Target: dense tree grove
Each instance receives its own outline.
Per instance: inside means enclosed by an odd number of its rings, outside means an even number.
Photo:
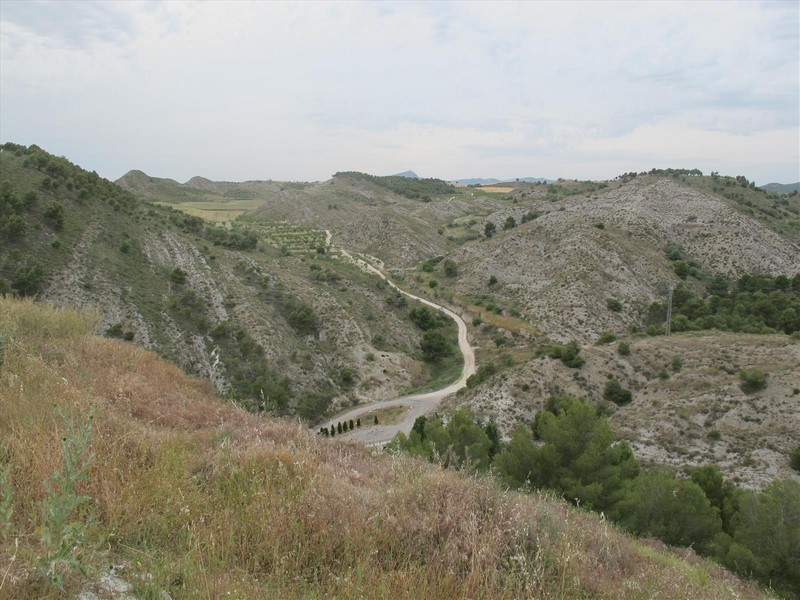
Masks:
[[[552,397],[531,425],[521,423],[513,430],[510,441],[502,444],[494,421],[483,423],[462,409],[446,420],[438,415],[418,418],[408,436],[399,433],[387,448],[391,451],[402,451],[451,467],[493,474],[512,489],[550,489],[576,505],[602,512],[632,533],[656,537],[671,545],[689,546],[742,575],[768,584],[788,598],[800,590],[800,483],[793,480],[777,480],[760,492],[740,489],[724,479],[718,468],[711,465],[695,469],[687,480],[665,467],[643,472],[627,443],[614,440],[608,421],[589,404],[570,395]]]
[[[401,176],[376,176],[354,171],[352,172],[338,172],[334,174],[334,178],[345,178],[366,180],[385,188],[395,193],[411,199],[420,199],[427,202],[432,201],[432,196],[455,193],[456,189],[452,184],[436,178],[428,178],[418,179]]]
[[[734,282],[719,276],[710,278],[706,285],[706,296],[695,295],[685,284],[678,285],[673,294],[673,312],[671,328],[675,332],[711,329],[748,333],[771,333],[780,332],[791,334],[800,330],[800,273],[791,279],[782,275],[774,278],[762,275],[746,274]],[[650,333],[660,333],[665,319],[667,307],[665,303],[653,303],[648,310],[646,324]],[[676,265],[689,264],[678,261]]]

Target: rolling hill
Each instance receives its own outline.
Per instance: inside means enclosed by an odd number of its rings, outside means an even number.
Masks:
[[[799,426],[773,427],[773,423],[795,424],[799,399],[792,391],[800,386],[798,363],[781,359],[797,355],[797,339],[781,334],[769,336],[676,333],[670,341],[655,337],[637,341],[652,319],[651,305],[666,302],[668,287],[679,284],[700,295],[715,276],[734,280],[749,272],[792,278],[800,271],[800,207],[797,200],[755,189],[745,178],[656,171],[646,174],[627,174],[610,182],[560,181],[546,186],[516,181],[511,192],[491,192],[476,188],[461,188],[423,200],[388,187],[383,179],[339,173],[329,181],[310,185],[266,184],[256,192],[258,207],[240,217],[243,222],[290,221],[332,231],[342,245],[379,259],[394,278],[416,292],[447,303],[473,323],[472,340],[478,347],[478,363],[496,364],[502,372],[451,399],[450,407],[469,406],[479,414],[497,416],[504,433],[520,420],[531,419],[551,394],[564,389],[602,403],[603,386],[615,363],[620,381],[635,391],[633,405],[615,409],[612,420],[618,432],[636,446],[643,459],[677,466],[717,461],[728,476],[750,486],[761,487],[775,474],[796,478],[788,463],[789,452],[800,443]],[[640,363],[641,357],[604,354],[590,345],[608,333],[651,355],[667,355],[671,343],[679,344],[687,369],[671,377],[670,385],[659,389],[662,365]],[[760,395],[769,410],[756,416],[734,406],[747,398],[736,387],[739,369],[757,367],[765,370],[771,383]],[[583,343],[588,364],[578,372],[535,357],[542,344],[571,341]],[[684,388],[674,385],[694,372],[708,374]],[[498,233],[487,239],[483,232],[487,223],[493,223]],[[445,274],[446,257],[455,267],[455,276]],[[648,423],[653,418],[661,425],[654,430]]]
[[[147,201],[169,189],[171,200],[194,200],[205,195],[232,193],[239,202],[238,185],[213,184],[197,178],[185,185],[132,172],[125,180],[138,196],[39,149],[5,145],[0,156],[0,183],[8,225],[0,254],[0,284],[5,290],[31,295],[58,306],[92,306],[100,313],[96,332],[133,341],[170,359],[188,372],[208,377],[219,391],[255,409],[298,415],[311,422],[335,407],[378,397],[391,397],[406,389],[424,387],[430,375],[419,351],[420,331],[409,321],[406,309],[388,307],[386,286],[327,252],[325,233],[309,227],[239,225],[226,228]],[[270,183],[252,183],[256,189]]]
[[[682,466],[718,461],[726,475],[752,487],[762,487],[772,474],[797,478],[788,463],[789,452],[800,443],[797,422],[800,378],[796,361],[797,338],[782,332],[758,337],[763,325],[750,332],[679,331],[668,339],[645,333],[663,323],[668,287],[702,298],[720,277],[730,289],[739,277],[753,273],[792,279],[800,270],[800,209],[797,199],[756,189],[746,178],[667,170],[627,174],[606,182],[560,180],[548,185],[514,181],[509,192],[453,187],[439,180],[373,176],[356,172],[338,173],[326,182],[214,182],[197,177],[184,184],[131,171],[107,192],[94,191],[80,204],[86,183],[66,185],[78,175],[59,178],[68,224],[61,235],[47,223],[44,210],[56,193],[50,189],[28,216],[33,241],[15,241],[21,253],[5,256],[6,272],[24,270],[23,253],[30,253],[51,269],[40,296],[54,303],[98,306],[102,316],[98,330],[125,336],[172,359],[189,371],[210,377],[223,392],[237,381],[255,406],[268,405],[310,419],[353,403],[386,398],[424,385],[433,375],[418,353],[420,333],[379,283],[336,259],[324,242],[326,229],[337,245],[370,258],[407,289],[449,305],[473,325],[470,333],[480,364],[490,364],[498,371],[451,399],[451,407],[469,406],[482,415],[496,415],[505,434],[519,421],[531,419],[551,394],[567,389],[602,406],[605,381],[612,376],[634,392],[632,405],[609,408],[617,433],[630,441],[646,461]],[[26,152],[2,154],[4,180],[13,180],[18,198],[41,187],[51,165],[33,167]],[[576,371],[542,356],[549,344],[579,341],[587,364]],[[763,369],[769,383],[754,399],[737,387],[740,369]],[[632,347],[630,357],[593,344],[609,336]],[[684,368],[678,373],[666,364],[674,354],[682,357]],[[751,402],[763,403],[755,414],[746,408]],[[232,364],[245,364],[245,370],[233,373]],[[484,235],[490,222],[497,233]]]
[[[0,338],[5,342],[0,383],[0,437],[3,441],[0,467],[0,591],[9,598],[120,597],[112,589],[140,598],[248,597],[305,598],[596,598],[770,598],[768,594],[686,549],[674,550],[654,541],[632,539],[604,519],[544,494],[509,492],[488,479],[445,470],[408,457],[377,455],[365,447],[322,440],[295,423],[253,415],[214,396],[212,388],[133,344],[90,336],[97,313],[48,307],[38,303],[0,298]]]

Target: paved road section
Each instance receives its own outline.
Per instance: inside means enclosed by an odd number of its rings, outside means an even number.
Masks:
[[[339,247],[340,255],[361,268],[382,278],[394,289],[408,297],[418,301],[446,314],[456,322],[458,329],[458,340],[459,348],[464,358],[464,365],[459,379],[444,388],[426,393],[414,394],[393,399],[361,405],[341,413],[329,421],[322,424],[313,431],[318,431],[320,427],[330,427],[341,421],[355,420],[360,416],[378,409],[396,406],[405,406],[410,407],[397,423],[385,425],[366,425],[345,434],[337,435],[336,439],[356,440],[370,446],[382,446],[389,442],[399,431],[409,434],[417,417],[434,411],[442,400],[466,386],[466,381],[476,371],[475,354],[468,341],[466,324],[459,315],[447,308],[403,290],[385,276],[383,272],[364,260],[355,257]],[[331,233],[326,232],[328,241]]]

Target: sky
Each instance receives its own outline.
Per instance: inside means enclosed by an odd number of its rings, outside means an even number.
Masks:
[[[326,180],[336,171],[357,170],[383,176],[411,169],[423,177],[451,179],[475,177],[610,179],[624,172],[674,167],[743,175],[759,183],[800,181],[800,2],[773,2],[248,2],[70,1],[0,0],[0,141],[39,146],[114,181],[132,168],[183,182],[197,174],[215,180]]]

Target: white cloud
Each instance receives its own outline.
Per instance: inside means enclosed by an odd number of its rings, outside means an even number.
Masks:
[[[624,162],[717,163],[715,169],[786,180],[799,178],[797,150],[800,115],[800,9],[796,3],[440,3],[114,2],[33,3],[4,0],[0,24],[0,128],[3,140],[37,144],[114,178],[133,167],[183,180],[195,174],[224,179],[265,178],[318,179],[342,167],[385,173],[411,168],[433,176],[613,176],[634,166],[604,171]],[[666,139],[667,132],[688,136],[684,142]]]

